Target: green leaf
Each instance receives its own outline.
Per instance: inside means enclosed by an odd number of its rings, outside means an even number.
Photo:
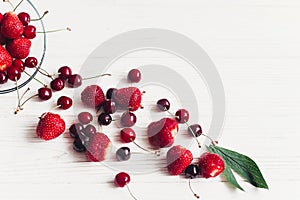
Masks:
[[[250,158],[249,157],[234,151],[220,147],[210,145],[208,148],[209,151],[212,151],[217,154],[221,156],[226,163],[226,166],[228,166],[238,174],[245,179],[251,184],[256,187],[268,189],[268,186],[256,163]]]
[[[224,160],[225,168],[223,172],[223,174],[228,182],[234,187],[235,187],[243,191],[245,190],[238,184],[238,183],[230,167],[226,161],[227,160],[223,159]],[[212,153],[217,153],[217,151],[213,148],[207,147],[208,151]]]

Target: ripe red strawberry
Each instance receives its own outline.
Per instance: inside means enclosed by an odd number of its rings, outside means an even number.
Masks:
[[[19,38],[8,42],[6,46],[6,48],[10,54],[13,58],[21,59],[25,59],[29,54],[30,53],[31,41],[29,39],[25,38]]]
[[[21,22],[16,14],[17,13],[11,12],[7,12],[3,17],[1,24],[1,33],[7,38],[13,39],[20,38],[22,34],[24,29],[23,26],[22,22]]]
[[[202,154],[202,155],[199,160],[199,164],[200,174],[201,175],[205,178],[215,177],[217,176],[225,170],[224,162],[220,156],[216,154],[205,152],[207,153]]]
[[[65,124],[64,120],[60,117],[60,115],[49,112],[48,112],[46,113],[45,113],[41,116],[37,126],[36,133],[39,138],[46,140],[51,140],[61,135],[65,130]]]
[[[172,175],[178,175],[182,173],[188,165],[192,162],[193,158],[193,156],[191,152],[187,149],[179,145],[175,146],[173,146],[167,153],[167,164],[168,172]]]
[[[148,125],[147,134],[148,132],[148,139],[151,145],[162,148],[171,146],[174,142],[174,139],[176,135],[178,132],[178,124],[175,119],[169,118],[164,118],[160,120],[152,123]]]
[[[91,86],[87,86],[82,92],[81,95],[81,99],[84,104],[90,107],[94,108],[98,107],[104,102],[105,98],[105,96],[101,87],[97,85],[89,85]]]
[[[142,95],[142,94],[138,88],[134,87],[126,87],[128,88],[123,88],[119,89],[113,93],[113,98],[117,105],[122,108],[127,109],[128,109],[131,111],[135,111],[139,108],[141,107]]]
[[[87,152],[86,150],[86,155],[89,161],[95,162],[99,162],[105,160],[106,158],[107,152],[108,154],[110,147],[111,149],[111,142],[109,138],[105,134],[101,133],[95,133],[90,139],[86,146]]]
[[[3,15],[4,14],[0,13],[0,26],[2,21],[3,18]]]
[[[12,65],[12,58],[7,50],[0,45],[0,71],[4,71],[5,70]]]

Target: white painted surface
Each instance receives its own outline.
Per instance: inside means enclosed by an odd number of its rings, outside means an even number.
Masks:
[[[54,0],[50,1],[34,1],[39,10],[50,10],[50,14],[45,19],[46,29],[52,29],[69,25],[74,30],[70,33],[61,33],[48,35],[48,48],[44,67],[54,73],[59,66],[67,64],[73,67],[77,72],[86,58],[94,48],[112,36],[134,29],[149,27],[170,29],[184,34],[194,40],[204,48],[215,63],[223,80],[227,101],[226,120],[220,144],[226,147],[237,150],[253,158],[259,165],[270,187],[269,191],[255,189],[247,184],[241,184],[248,191],[244,193],[230,188],[218,178],[209,180],[196,179],[193,183],[195,190],[205,199],[237,199],[241,200],[293,198],[300,195],[299,189],[300,181],[300,153],[297,146],[299,141],[298,126],[300,118],[300,95],[298,87],[300,83],[300,43],[299,34],[300,2],[295,0],[259,0],[245,1],[221,0],[205,1],[153,0],[149,1],[131,0],[111,0],[63,1]],[[71,141],[66,135],[49,142],[44,142],[36,138],[34,134],[38,116],[52,107],[60,94],[72,95],[72,90],[67,89],[47,102],[40,103],[33,101],[27,104],[24,111],[17,115],[12,115],[16,104],[16,93],[2,95],[0,99],[1,131],[0,149],[2,156],[0,163],[0,199],[79,199],[131,199],[126,190],[113,187],[112,181],[116,172],[102,165],[85,162],[85,157],[72,152]],[[138,199],[194,199],[188,189],[187,179],[167,176],[163,170],[152,174],[133,175],[130,187]],[[73,110],[60,112],[69,126],[75,118]],[[153,56],[155,63],[163,62],[176,63],[172,58]],[[135,56],[121,62],[134,63]],[[209,126],[209,114],[206,115],[204,126]],[[39,84],[32,82],[30,88],[38,88]],[[137,168],[143,167],[143,163],[138,163]],[[117,76],[123,76],[121,71]],[[151,103],[150,99],[145,104]]]

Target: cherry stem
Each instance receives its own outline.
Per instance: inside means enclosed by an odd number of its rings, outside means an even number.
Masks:
[[[50,33],[63,31],[68,30],[66,31],[71,31],[71,28],[67,27],[67,28],[53,30],[45,31],[38,31],[35,33]]]
[[[36,68],[38,71],[38,72],[47,77],[51,78],[53,81],[53,76],[48,73],[45,69],[39,68],[39,70],[36,66]],[[43,72],[42,73],[42,71],[43,71]]]
[[[26,93],[31,89],[29,88],[27,88],[25,92],[21,95],[20,100],[21,101],[24,97]]]
[[[36,95],[33,95],[24,101],[20,106],[20,107],[22,111],[22,107],[25,106],[23,105],[33,98],[38,96],[38,94],[34,94]]]
[[[29,21],[38,21],[44,18],[44,16],[48,14],[49,12],[50,11],[45,11],[41,17],[36,19],[32,19]]]
[[[135,141],[131,140],[136,146],[145,151],[151,153],[155,154],[156,156],[160,156],[160,151],[159,150],[153,151],[145,148],[136,143]]]
[[[42,82],[34,77],[32,78],[41,84],[45,87],[47,87],[47,85]],[[31,77],[32,75],[31,76],[28,72],[24,71],[25,74]]]
[[[20,98],[19,90],[17,77],[15,77],[16,86],[17,98],[18,99],[17,108],[15,112],[16,115],[20,109],[21,111]]]
[[[218,143],[219,142],[212,139],[212,138],[205,134],[201,134],[204,136],[208,138],[211,142],[213,146],[216,146]]]
[[[17,11],[15,10],[21,5],[24,0],[21,0],[14,9],[13,11]]]
[[[129,193],[134,200],[138,200],[137,199],[133,194],[130,189],[128,185],[126,185],[126,187]]]
[[[191,186],[191,179],[193,178],[189,178],[189,188],[190,190],[193,194],[195,198],[199,199],[201,197],[195,193]]]
[[[15,10],[15,8],[13,4],[8,0],[3,0],[3,2],[9,3],[13,10],[14,12]],[[22,1],[23,1],[24,0],[22,0]]]
[[[84,78],[81,80],[87,80],[100,77],[107,76],[113,76],[111,74],[107,73],[108,74],[103,74],[95,76]]]

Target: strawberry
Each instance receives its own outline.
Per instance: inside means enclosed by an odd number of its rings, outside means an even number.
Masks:
[[[148,139],[151,145],[162,148],[171,146],[174,142],[174,139],[176,135],[178,132],[178,124],[175,119],[169,118],[164,118],[156,122],[152,122],[152,123],[148,125],[147,134],[148,132]]]
[[[205,178],[209,178],[218,176],[218,175],[224,171],[225,167],[224,162],[220,156],[219,155],[207,152],[203,154],[202,154],[199,160],[199,163],[200,175]]]
[[[81,99],[84,104],[90,107],[94,108],[98,107],[104,102],[105,98],[105,96],[101,87],[97,85],[89,85],[91,86],[87,86],[82,92],[81,95]]]
[[[108,149],[112,148],[111,147],[111,142],[109,138],[103,133],[95,133],[90,139],[86,146],[87,152],[86,150],[86,155],[89,161],[95,162],[99,162],[105,160],[106,158],[106,156],[109,151]]]
[[[4,71],[5,70],[12,65],[12,58],[7,50],[0,45],[0,71]]]
[[[65,126],[66,126],[64,121],[60,116],[60,115],[49,112],[45,113],[41,116],[36,129],[36,133],[39,138],[46,140],[51,140],[61,135],[65,130]]]
[[[168,172],[172,175],[178,175],[182,173],[188,165],[192,162],[193,158],[193,156],[191,152],[187,149],[179,145],[175,146],[174,146],[168,150],[167,155],[167,164]]]
[[[138,88],[134,87],[126,87],[128,88],[123,88],[116,90],[113,94],[113,98],[117,105],[122,108],[127,109],[128,109],[131,111],[135,111],[139,108],[141,107],[142,95],[142,94]]]
[[[0,33],[0,45],[4,45],[6,43],[7,39],[3,36],[1,32]]]
[[[8,42],[6,46],[6,48],[13,58],[22,59],[27,58],[30,52],[31,42],[29,39],[25,38],[19,38]]]
[[[17,15],[13,12],[9,12],[4,15],[2,20],[1,23],[1,32],[6,38],[13,39],[20,38],[24,30],[22,22],[19,19]]]
[[[0,26],[2,21],[3,18],[3,15],[4,14],[0,13]]]

